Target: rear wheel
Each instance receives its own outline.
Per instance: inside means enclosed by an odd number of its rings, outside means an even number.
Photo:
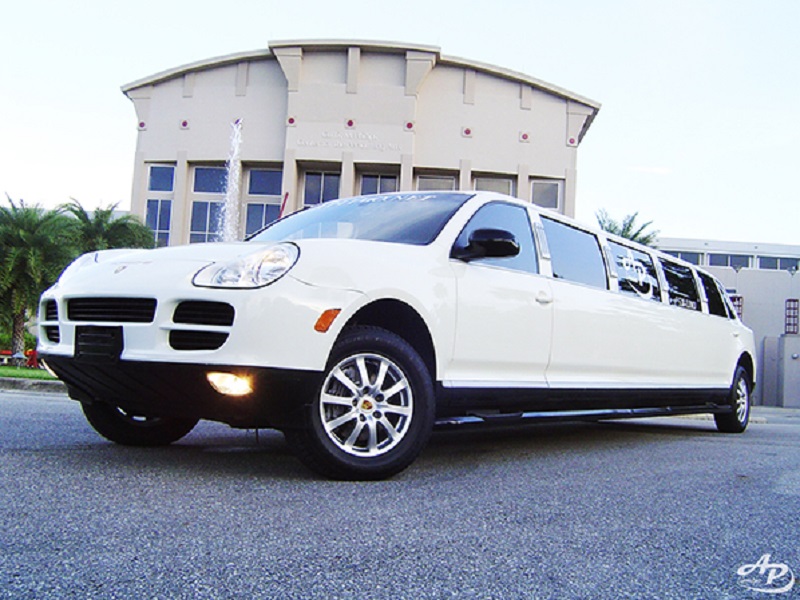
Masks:
[[[122,445],[139,446],[161,446],[170,444],[180,439],[189,433],[197,423],[198,419],[182,419],[167,417],[148,416],[125,410],[119,407],[102,402],[83,402],[82,407],[84,414],[91,425],[99,434],[109,440]]]
[[[732,409],[731,412],[723,413],[714,415],[716,425],[719,431],[726,433],[740,433],[745,431],[749,421],[752,386],[749,375],[742,366],[738,366],[734,375],[733,381],[729,395],[730,404]]]
[[[333,349],[318,392],[305,413],[305,428],[285,432],[287,440],[299,458],[310,468],[328,477],[339,479],[367,480],[382,479],[398,473],[412,463],[427,442],[433,427],[435,404],[431,377],[425,364],[413,347],[397,335],[377,327],[356,327],[344,333]]]

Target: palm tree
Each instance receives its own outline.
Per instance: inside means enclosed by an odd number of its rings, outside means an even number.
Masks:
[[[596,217],[601,228],[605,231],[645,245],[651,245],[657,238],[660,232],[657,229],[649,232],[644,231],[654,223],[650,220],[639,227],[636,223],[638,216],[638,211],[623,218],[621,223],[610,217],[606,210],[602,209],[596,213]]]
[[[0,306],[10,317],[12,334],[11,339],[11,351],[13,355],[24,354],[24,334],[26,318],[31,312],[35,312],[40,294],[55,282],[62,270],[74,259],[78,252],[73,242],[74,220],[67,217],[59,210],[45,210],[37,205],[27,206],[22,200],[17,203],[7,196],[9,206],[0,206]]]
[[[100,207],[95,209],[90,215],[77,200],[71,198],[71,202],[60,206],[63,211],[77,219],[77,245],[81,253],[116,248],[152,248],[154,244],[154,236],[152,230],[144,224],[136,217],[132,215],[114,216],[117,204],[104,208]]]

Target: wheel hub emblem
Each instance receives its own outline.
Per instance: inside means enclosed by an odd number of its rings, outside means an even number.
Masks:
[[[369,399],[363,399],[361,405],[362,410],[368,411],[373,410],[374,406],[373,402]]]

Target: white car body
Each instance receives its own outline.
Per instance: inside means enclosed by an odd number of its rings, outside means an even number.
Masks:
[[[85,404],[106,403],[140,414],[213,419],[244,427],[309,428],[305,418],[339,341],[355,324],[383,329],[409,343],[427,366],[434,392],[434,418],[450,422],[516,417],[603,418],[684,412],[713,412],[726,415],[737,410],[730,400],[739,366],[746,372],[748,398],[756,379],[753,335],[737,318],[723,292],[713,301],[697,268],[641,246],[580,226],[568,219],[514,199],[488,193],[413,193],[352,199],[338,202],[436,202],[439,197],[458,198],[458,207],[428,244],[336,238],[292,239],[299,253],[296,262],[269,284],[250,289],[199,286],[193,282],[200,271],[278,244],[275,240],[206,244],[142,251],[108,251],[85,255],[41,298],[39,352],[54,371],[67,382],[72,396]],[[478,210],[493,202],[524,210],[533,232],[534,273],[506,267],[502,259],[454,258],[454,244]],[[603,261],[605,289],[554,276],[551,240],[561,231],[597,241]],[[72,300],[116,301],[115,311],[133,299],[155,300],[155,314],[144,322],[129,322],[110,313],[71,315]],[[233,307],[232,323],[175,322],[176,307],[186,302],[219,303]],[[214,389],[205,376],[212,370],[249,378],[253,392],[233,397]],[[696,301],[673,300],[665,274],[665,263],[695,280]],[[617,263],[631,269],[634,293],[621,292],[620,267],[615,264],[609,242],[617,243]],[[112,347],[93,351],[94,335],[108,332]],[[314,328],[327,311],[339,311],[323,331]],[[652,263],[650,279],[642,273],[648,256]],[[675,306],[683,301],[697,310]],[[179,338],[187,349],[173,347]]]

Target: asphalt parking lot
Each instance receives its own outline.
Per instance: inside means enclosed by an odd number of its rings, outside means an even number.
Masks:
[[[776,594],[748,590],[769,584],[774,592],[800,572],[800,411],[756,408],[756,421],[743,436],[717,434],[711,420],[669,418],[594,424],[549,424],[515,428],[438,431],[416,464],[393,480],[371,483],[330,482],[317,478],[290,455],[279,432],[238,430],[205,422],[178,444],[162,449],[121,448],[99,438],[83,419],[79,405],[61,395],[0,390],[0,598],[652,598],[784,598],[800,593],[800,583]]]

